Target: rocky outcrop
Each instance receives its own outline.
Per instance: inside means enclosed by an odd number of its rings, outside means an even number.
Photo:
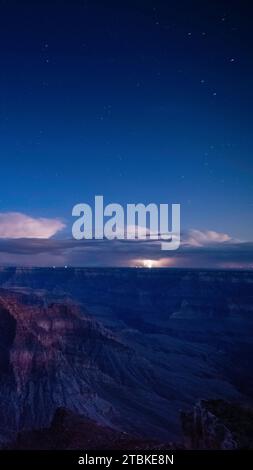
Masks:
[[[194,407],[193,411],[186,413],[182,413],[182,425],[185,438],[184,443],[185,447],[189,449],[207,449],[224,450],[247,449],[253,448],[253,411],[240,405],[231,403],[221,400],[210,400],[208,401],[202,400]]]
[[[136,369],[133,352],[99,324],[73,305],[52,304],[46,306],[24,302],[24,296],[0,290],[0,440],[4,441],[22,429],[46,427],[50,422],[59,405],[105,423],[112,421],[114,410],[106,396],[105,389],[110,386],[113,394],[119,393],[121,384],[119,379],[120,373],[123,377],[125,369],[125,380],[131,382]]]
[[[57,408],[63,408],[115,430],[128,432],[132,435],[157,439],[168,435],[171,416],[165,413],[169,403],[169,398],[160,388],[159,374],[148,360],[89,315],[86,310],[71,303],[49,303],[44,299],[0,289],[0,445],[14,440],[17,433],[30,430],[43,429],[49,427]],[[165,383],[166,388],[171,387],[170,383]]]
[[[70,449],[102,450],[104,449],[139,450],[231,450],[252,449],[253,435],[253,411],[240,405],[218,400],[202,401],[197,404],[191,412],[182,414],[182,423],[185,439],[181,442],[164,442],[152,440],[142,439],[125,432],[121,432],[104,425],[66,409],[62,408],[57,409],[48,428],[19,432],[15,440],[5,445],[7,449],[55,450]]]

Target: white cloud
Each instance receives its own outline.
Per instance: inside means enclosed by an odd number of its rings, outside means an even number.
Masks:
[[[25,238],[36,238],[47,239],[55,235],[58,231],[63,229],[66,226],[58,219],[39,218],[31,217],[25,214],[16,212],[9,212],[7,213],[0,213],[0,238],[8,238],[12,239]]]
[[[190,230],[188,235],[184,242],[185,245],[189,245],[195,247],[201,247],[214,244],[228,242],[232,241],[232,239],[228,234],[209,230],[203,231],[193,229],[191,230]]]

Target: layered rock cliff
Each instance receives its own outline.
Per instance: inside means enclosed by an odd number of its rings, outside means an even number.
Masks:
[[[11,435],[22,429],[39,428],[49,425],[57,408],[61,406],[106,423],[113,419],[114,411],[110,401],[107,397],[109,388],[113,395],[120,394],[121,384],[124,379],[131,385],[138,375],[133,352],[84,312],[73,305],[52,304],[45,306],[38,302],[33,305],[29,305],[29,298],[1,290],[0,295],[0,427],[0,437],[3,441]]]

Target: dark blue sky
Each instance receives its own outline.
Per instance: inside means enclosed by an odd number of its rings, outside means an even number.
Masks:
[[[71,207],[78,202],[92,202],[95,194],[103,194],[106,202],[181,203],[183,229],[212,230],[245,240],[252,240],[252,109],[253,105],[252,84],[253,73],[252,48],[252,12],[248,2],[215,1],[96,1],[15,1],[0,1],[0,39],[1,55],[0,100],[1,160],[0,213],[18,212],[34,217],[61,218],[68,224],[63,236],[71,236]]]

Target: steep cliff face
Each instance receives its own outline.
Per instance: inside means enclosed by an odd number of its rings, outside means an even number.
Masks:
[[[247,408],[237,404],[229,403],[223,400],[212,400],[208,401],[202,400],[196,404],[191,412],[186,413],[182,413],[182,425],[185,439],[184,440],[185,447],[189,449],[207,449],[224,450],[247,449],[253,449],[253,414],[252,409]]]
[[[165,413],[169,406],[174,409],[170,399],[170,390],[173,386],[167,380],[163,386],[159,369],[153,366],[145,356],[138,353],[133,348],[88,315],[86,311],[72,304],[48,303],[40,297],[19,294],[0,289],[0,443],[14,440],[17,433],[26,430],[42,429],[49,426],[57,409],[61,407],[116,430],[120,430],[144,437],[156,437],[167,436],[171,430],[170,424],[173,420],[172,413]],[[159,383],[165,388],[160,390]],[[174,415],[178,414],[175,408]]]
[[[1,425],[0,436],[3,440],[19,430],[47,426],[59,405],[106,423],[113,420],[114,410],[105,393],[109,386],[113,395],[120,394],[121,385],[124,380],[131,386],[138,375],[133,352],[95,321],[72,305],[52,304],[48,306],[24,304],[24,297],[1,290],[0,295],[0,379],[0,421]]]

